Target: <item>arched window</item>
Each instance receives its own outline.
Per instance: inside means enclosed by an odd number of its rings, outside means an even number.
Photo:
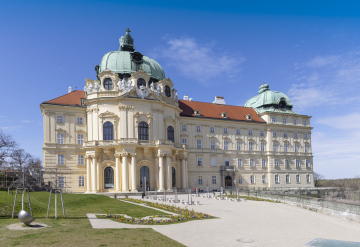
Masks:
[[[165,95],[168,97],[172,96],[171,95],[170,87],[169,86],[165,86]]]
[[[143,187],[143,179],[145,176],[146,180],[146,187],[149,188],[150,184],[149,168],[145,166],[144,166],[140,168],[140,187],[144,188]]]
[[[139,123],[138,132],[138,139],[141,140],[149,140],[148,129],[148,124],[145,122],[141,122]]]
[[[113,124],[110,122],[105,122],[103,126],[103,140],[113,140]]]
[[[173,142],[174,142],[174,128],[171,126],[170,125],[167,129],[167,139]]]
[[[104,88],[107,90],[111,90],[113,87],[113,83],[111,78],[106,78],[104,81]]]
[[[146,83],[144,79],[140,78],[137,80],[137,87],[140,88],[140,86],[145,86],[146,88]]]
[[[113,168],[109,167],[106,167],[104,171],[104,185],[105,189],[112,188],[114,188],[114,173]]]

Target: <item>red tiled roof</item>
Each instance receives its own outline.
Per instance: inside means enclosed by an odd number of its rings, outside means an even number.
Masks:
[[[194,111],[199,109],[200,113],[200,118],[202,117],[219,119],[223,119],[221,113],[226,112],[228,120],[233,120],[250,121],[246,119],[245,115],[251,114],[253,122],[266,122],[258,116],[256,112],[253,108],[237,106],[208,103],[192,101],[183,100],[179,100],[179,106],[183,111],[181,114],[182,116],[195,117]]]
[[[56,98],[42,103],[43,104],[53,104],[58,105],[77,106],[82,106],[81,99],[85,99],[85,92],[81,90],[76,90],[69,93]]]

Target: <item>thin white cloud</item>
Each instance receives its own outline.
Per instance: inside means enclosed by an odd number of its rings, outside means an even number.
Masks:
[[[171,66],[179,70],[185,77],[194,77],[199,81],[208,83],[210,79],[228,77],[235,77],[240,70],[239,65],[246,60],[242,56],[235,57],[234,55],[230,55],[220,51],[215,45],[202,43],[199,42],[193,38],[186,37],[188,38],[171,38],[167,40],[166,48],[161,49],[160,56],[167,60],[167,63]]]
[[[29,123],[33,121],[28,120],[21,120],[21,122],[25,123]]]
[[[340,56],[336,56],[332,55],[333,56],[317,56],[313,58],[313,59],[306,63],[307,66],[312,67],[322,67],[334,64],[339,60]]]
[[[338,129],[347,130],[355,130],[359,129],[360,124],[360,113],[354,113],[350,114],[341,116],[329,117],[320,118],[315,122],[325,125]],[[358,152],[360,153],[360,148]]]
[[[20,125],[14,125],[12,126],[6,126],[2,127],[3,130],[10,131],[16,131],[22,128],[24,126]]]

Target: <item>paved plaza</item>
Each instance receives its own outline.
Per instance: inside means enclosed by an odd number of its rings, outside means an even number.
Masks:
[[[359,242],[358,244],[348,246],[360,246],[360,224],[340,218],[321,214],[286,204],[257,201],[235,202],[224,200],[223,201],[198,197],[193,197],[193,200],[199,201],[201,205],[195,205],[187,206],[188,209],[193,209],[198,212],[206,213],[218,217],[217,219],[199,220],[176,224],[168,225],[147,226],[133,225],[115,222],[109,219],[96,219],[95,215],[91,214],[88,215],[90,222],[94,228],[139,228],[150,227],[164,235],[169,237],[187,246],[238,246],[261,247],[303,247],[310,242],[317,238]],[[165,204],[174,204],[184,208],[185,204],[165,202]],[[188,195],[179,195],[179,199],[187,200]],[[132,196],[140,200],[141,197]]]

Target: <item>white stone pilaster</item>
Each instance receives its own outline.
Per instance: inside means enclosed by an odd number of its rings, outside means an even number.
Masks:
[[[86,184],[87,188],[86,186],[86,193],[90,193],[91,188],[90,187],[91,183],[89,182],[91,181],[90,174],[90,156],[86,156],[86,167],[87,171]]]
[[[187,183],[186,185],[187,180],[186,175],[186,160],[184,159],[182,159],[182,188],[185,189],[187,188]]]
[[[115,168],[115,189],[116,191],[120,191],[120,173],[119,164],[120,154],[115,154],[116,167]]]
[[[166,188],[167,190],[171,190],[172,188],[172,172],[171,159],[170,155],[167,155],[166,158],[166,168],[167,166],[166,172],[167,170],[166,175],[166,179],[167,183]]]
[[[131,174],[132,176],[131,187],[131,191],[133,192],[137,192],[136,183],[137,185],[136,177],[137,179],[136,172],[136,153],[132,153],[131,156],[131,172],[132,170]]]
[[[124,153],[120,154],[122,155],[122,191],[124,192],[128,192],[129,188],[128,187],[128,172],[127,157],[128,153]]]
[[[159,162],[159,191],[163,191],[164,189],[164,168],[163,159],[164,155],[162,154],[158,154]]]
[[[91,168],[92,168],[91,171],[91,179],[92,189],[92,193],[96,193],[96,161],[95,156],[91,156],[92,161]]]

